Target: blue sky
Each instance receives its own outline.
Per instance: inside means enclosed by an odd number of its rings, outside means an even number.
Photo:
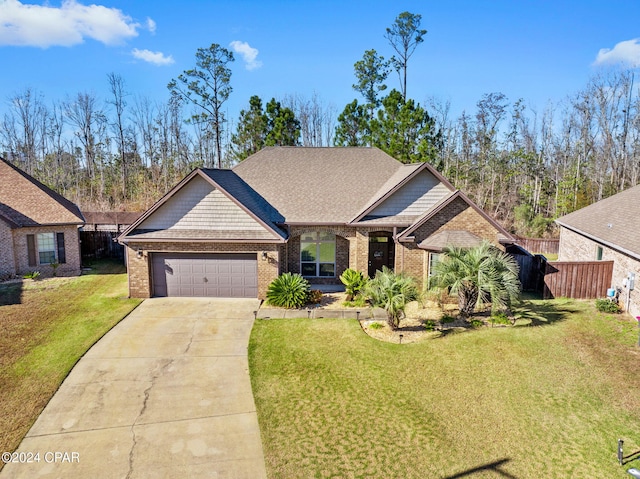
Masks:
[[[227,106],[229,116],[234,120],[253,94],[266,100],[296,93],[308,98],[316,92],[325,103],[333,104],[338,112],[359,95],[350,87],[354,82],[353,65],[370,48],[388,58],[393,53],[383,34],[402,10],[422,14],[422,27],[429,31],[409,62],[408,95],[423,104],[429,96],[451,101],[454,116],[464,110],[473,114],[476,103],[484,93],[503,92],[512,102],[522,97],[528,105],[541,111],[549,101],[555,104],[585,87],[590,77],[605,68],[640,65],[640,0],[591,1],[587,0],[406,1],[358,0],[326,1],[258,1],[244,0],[224,1],[102,0],[36,1],[0,0],[0,102],[28,87],[43,93],[46,102],[59,101],[86,90],[105,100],[108,90],[107,74],[114,73],[121,75],[131,96],[144,96],[161,101],[168,100],[167,82],[195,64],[195,49],[217,43],[229,48],[240,45],[254,56],[246,59],[238,49],[232,79],[233,92]],[[395,72],[387,79],[389,87],[400,88]]]

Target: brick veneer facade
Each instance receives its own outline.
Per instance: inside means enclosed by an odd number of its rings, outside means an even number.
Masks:
[[[256,253],[258,258],[258,297],[264,300],[269,283],[283,272],[300,273],[300,238],[302,234],[316,231],[330,233],[336,235],[336,276],[329,278],[310,278],[310,282],[316,284],[340,284],[339,277],[345,269],[352,268],[368,275],[369,253],[369,238],[372,233],[393,233],[393,228],[383,227],[319,226],[291,226],[289,240],[284,244],[216,243],[174,243],[138,242],[126,248],[130,296],[145,298],[152,296],[150,253],[158,252],[241,253]],[[415,242],[395,243],[394,271],[402,271],[414,277],[421,283],[427,277],[429,256],[427,252],[417,247],[422,240],[442,230],[466,230],[499,246],[497,235],[497,229],[480,214],[461,199],[456,199],[414,232]],[[144,252],[141,258],[136,254],[139,248]],[[262,260],[263,251],[267,253],[267,260]]]
[[[276,244],[208,243],[201,242],[187,243],[151,243],[137,242],[132,245],[127,245],[126,249],[127,266],[129,278],[129,291],[131,297],[148,298],[153,295],[153,286],[151,282],[151,255],[155,252],[198,253],[257,253],[258,291],[259,299],[265,299],[268,284],[279,275],[279,267],[281,246]],[[138,256],[137,251],[142,250],[142,256]],[[263,260],[263,253],[268,254]]]
[[[8,225],[4,221],[0,220],[0,279],[11,276],[16,274],[15,259],[13,248],[13,238],[12,231]]]
[[[64,233],[65,252],[66,262],[59,265],[55,272],[56,276],[72,276],[81,274],[81,259],[78,227],[75,225],[66,225],[66,226],[32,227],[17,228],[9,231],[12,237],[12,248],[9,250],[13,252],[14,269],[13,274],[22,275],[32,271],[39,271],[43,277],[48,277],[54,275],[54,269],[49,264],[39,264],[35,266],[29,266],[28,258],[27,235],[36,235],[42,233]],[[0,247],[7,243],[6,234],[2,232],[2,228],[0,226]],[[0,261],[3,265],[7,260],[1,257]],[[0,273],[2,273],[2,267],[0,263]]]
[[[457,198],[437,213],[428,221],[416,229],[412,235],[416,238],[414,242],[403,242],[396,245],[396,269],[412,276],[422,283],[427,278],[429,257],[428,252],[416,246],[423,240],[439,232],[449,230],[467,231],[494,244],[499,248],[504,249],[498,242],[498,230],[485,218],[461,198]]]
[[[634,316],[640,315],[640,261],[605,245],[565,228],[561,228],[558,261],[597,261],[597,249],[599,245],[602,249],[602,261],[614,261],[612,277],[612,286],[623,289],[620,298],[620,303],[626,310],[627,297],[630,301],[629,313]],[[630,292],[622,285],[629,272],[634,272],[636,276],[635,289]]]

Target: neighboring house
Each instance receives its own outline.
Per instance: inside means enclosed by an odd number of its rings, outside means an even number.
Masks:
[[[560,240],[558,261],[613,261],[612,288],[621,288],[620,303],[633,315],[640,315],[640,243],[640,216],[637,212],[637,206],[640,202],[640,185],[629,189],[562,217],[555,221],[560,225]],[[635,276],[635,284],[632,284],[633,289],[628,288],[630,274]]]
[[[26,274],[32,271],[38,271],[44,276],[50,276],[54,274],[67,276],[81,274],[81,265],[78,229],[85,222],[77,206],[15,166],[0,158],[0,278]]]
[[[444,245],[472,246],[485,239],[500,247],[513,243],[514,238],[427,163],[404,165],[377,148],[335,148],[269,147],[249,157],[230,170],[196,169],[144,214],[118,238],[126,246],[130,293],[134,297],[165,296],[232,296],[264,298],[269,283],[282,272],[300,273],[313,284],[340,284],[339,275],[350,267],[372,276],[384,266],[410,274],[423,282]]]

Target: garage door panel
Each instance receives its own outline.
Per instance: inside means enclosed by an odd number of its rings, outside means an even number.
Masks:
[[[180,253],[154,253],[152,257],[152,276],[154,296],[194,296],[217,297],[257,297],[257,254],[202,254]]]

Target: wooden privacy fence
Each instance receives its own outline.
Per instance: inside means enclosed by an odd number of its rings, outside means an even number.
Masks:
[[[115,241],[119,233],[107,231],[80,231],[81,251],[82,260],[110,258],[124,260],[124,247]]]
[[[543,299],[551,299],[559,297],[577,298],[581,299],[602,298],[606,296],[607,289],[611,287],[613,267],[613,261],[595,261],[591,262],[547,262],[544,271]]]
[[[559,239],[543,238],[527,238],[517,237],[517,244],[521,246],[528,251],[533,253],[548,254],[558,254],[559,250]]]

